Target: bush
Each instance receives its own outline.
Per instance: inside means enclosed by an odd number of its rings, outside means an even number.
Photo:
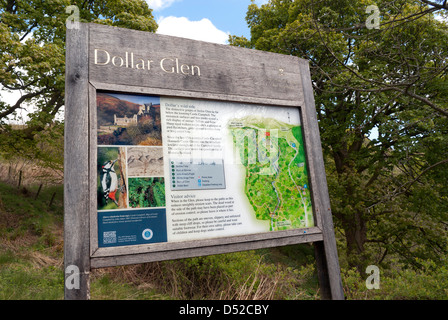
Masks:
[[[149,286],[155,288],[164,295],[168,295],[175,299],[210,299],[215,300],[222,299],[253,300],[286,299],[292,295],[296,295],[295,291],[299,280],[299,272],[280,264],[264,262],[264,257],[256,251],[241,252],[169,261],[149,263],[140,265],[119,267],[111,270],[114,278],[131,282],[138,286]]]
[[[444,300],[448,299],[448,273],[447,258],[443,259],[445,263],[437,266],[433,261],[429,260],[426,261],[420,260],[416,262],[423,267],[419,269],[413,269],[399,265],[395,265],[390,269],[384,271],[380,270],[380,288],[376,289],[368,290],[365,281],[355,269],[343,269],[341,273],[346,298],[352,300],[368,299],[385,300]]]

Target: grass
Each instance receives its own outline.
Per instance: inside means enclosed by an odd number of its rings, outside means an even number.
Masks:
[[[163,300],[196,299],[314,299],[318,296],[316,275],[313,269],[299,267],[311,259],[312,248],[306,245],[235,253],[204,257],[91,270],[91,300]],[[0,300],[59,300],[64,298],[63,246],[63,185],[43,187],[36,199],[38,186],[24,187],[19,188],[0,182]]]
[[[55,300],[63,298],[63,290],[61,290],[61,283],[63,283],[63,274],[60,268],[51,265],[39,267],[34,264],[31,259],[19,259],[12,262],[7,263],[3,260],[0,264],[0,300]],[[10,253],[3,253],[0,257],[7,255]]]
[[[319,299],[318,283],[314,266],[314,251],[312,245],[305,244],[275,248],[161,262],[92,270],[90,279],[92,300],[159,300],[220,299],[253,300],[257,299],[298,300],[314,300]],[[44,187],[36,199],[37,187],[19,188],[0,182],[0,300],[59,300],[64,298],[63,246],[63,186]],[[423,299],[430,300],[448,299],[448,256],[445,256],[447,262],[442,268],[429,261],[419,261],[424,270],[409,269],[397,263],[386,269],[381,269],[381,281],[379,290],[366,290],[365,279],[356,271],[343,268],[341,272],[343,285],[346,298],[356,300],[368,299],[395,300]]]
[[[63,222],[63,207],[62,186],[44,187],[35,200],[38,187],[23,187],[19,188],[0,183],[0,299],[29,300],[59,299],[63,298],[63,288],[59,285],[63,282],[62,259],[63,255],[62,230]]]

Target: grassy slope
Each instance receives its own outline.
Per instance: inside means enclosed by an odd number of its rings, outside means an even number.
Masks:
[[[63,297],[63,292],[58,284],[63,282],[62,263],[63,250],[62,235],[62,222],[63,218],[62,201],[62,187],[47,188],[41,191],[38,198],[34,200],[37,189],[16,188],[0,183],[0,299],[58,299]],[[51,207],[48,206],[54,193],[56,193]]]
[[[266,250],[261,250],[198,258],[95,270],[91,274],[91,299],[153,299],[231,299],[315,299],[317,294],[317,282],[312,268],[296,268],[312,260],[312,247],[304,245]],[[63,186],[45,187],[35,200],[37,188],[16,188],[0,182],[0,300],[49,299],[63,299]],[[48,206],[54,193],[53,205]]]
[[[318,299],[317,282],[313,265],[313,250],[310,244],[205,257],[96,270],[91,273],[91,299],[123,300],[128,299],[149,299],[153,300],[172,299]],[[34,199],[38,188],[19,189],[0,183],[0,300],[50,299],[63,299],[63,190],[62,186],[44,188],[37,199]],[[438,267],[431,263],[422,261],[425,270],[410,270],[397,265],[388,269],[381,269],[381,285],[379,290],[366,290],[364,279],[353,270],[342,269],[342,279],[347,299],[448,299],[448,255],[446,265]],[[48,206],[54,193],[53,206]]]

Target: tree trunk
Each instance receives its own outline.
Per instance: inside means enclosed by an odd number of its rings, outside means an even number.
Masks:
[[[119,194],[118,205],[120,209],[127,208],[127,182],[126,161],[127,161],[126,156],[126,149],[120,146],[119,151],[118,160],[120,173],[119,186],[120,193]]]
[[[359,201],[363,201],[363,192],[360,191],[359,179],[355,179],[360,175],[353,167],[350,160],[351,153],[358,153],[362,146],[360,136],[348,146],[344,142],[342,148],[333,153],[336,168],[338,175],[338,180],[339,184],[344,186],[344,195],[341,206],[341,212],[337,216],[340,220],[345,233],[345,237],[347,249],[347,260],[351,268],[356,268],[360,274],[364,272],[367,261],[364,248],[367,238],[367,217],[364,213],[363,208],[359,208]]]
[[[364,245],[365,245],[367,238],[367,231],[365,218],[364,218],[362,213],[358,212],[354,212],[354,214],[346,217],[343,222],[347,247],[347,258],[349,265],[351,268],[355,267],[359,273],[363,273],[367,264]]]

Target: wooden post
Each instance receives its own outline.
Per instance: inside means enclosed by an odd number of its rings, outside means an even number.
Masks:
[[[22,179],[22,173],[23,173],[21,169],[19,172],[19,179],[17,188],[19,189],[21,185]]]
[[[35,196],[34,200],[38,200],[37,199],[41,191],[43,184],[40,184],[37,192]]]
[[[53,204],[56,194],[56,192],[53,193],[48,206],[50,208]]]
[[[81,24],[79,29],[67,29],[66,61],[71,63],[66,63],[65,127],[64,176],[64,253],[65,275],[65,300],[82,300],[89,299],[90,248],[89,237],[89,170],[88,95],[88,25]]]
[[[329,196],[327,184],[321,143],[310,73],[308,61],[300,63],[304,100],[303,122],[307,123],[305,127],[307,131],[304,136],[309,161],[313,168],[314,176],[312,176],[312,188],[314,196],[314,207],[319,218],[318,224],[322,231],[323,237],[323,241],[314,243],[315,251],[315,255],[322,299],[344,300],[344,296],[342,284],[334,230]]]

